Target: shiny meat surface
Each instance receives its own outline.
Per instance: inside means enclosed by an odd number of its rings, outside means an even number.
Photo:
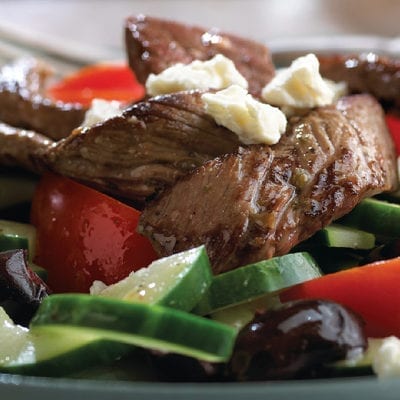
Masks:
[[[55,140],[68,136],[74,128],[80,125],[84,118],[85,110],[78,104],[55,103],[44,96],[44,91],[46,84],[52,73],[49,67],[43,63],[31,58],[24,58],[16,61],[12,64],[5,65],[0,70],[0,121],[13,126],[21,128],[34,130],[43,134]]]
[[[126,47],[130,66],[135,72],[139,80],[144,83],[150,73],[158,74],[171,65],[178,63],[187,64],[195,60],[207,60],[220,53],[231,59],[237,68],[248,81],[249,85],[249,92],[255,95],[259,95],[262,89],[271,79],[274,75],[274,69],[268,48],[262,44],[213,29],[208,29],[150,17],[139,16],[127,18],[125,26]]]
[[[349,89],[352,93],[370,93],[380,101],[387,107],[395,107],[400,112],[400,60],[389,58],[371,53],[358,55],[334,55],[318,56],[320,63],[320,70],[322,75],[335,81],[343,81],[347,82]]]
[[[207,161],[223,154],[235,151],[240,144],[235,134],[225,128],[217,125],[214,120],[204,112],[199,92],[194,91],[156,97],[146,101],[138,103],[127,109],[121,117],[114,118],[92,127],[78,130],[72,135],[51,147],[44,160],[50,169],[63,175],[80,180],[105,192],[133,201],[137,207],[143,206],[144,201],[175,182],[178,177],[182,176]]]
[[[16,128],[0,122],[0,165],[13,167],[17,166],[36,173],[40,173],[44,171],[44,167],[40,160],[52,145],[55,142],[43,135],[33,131]]]
[[[336,105],[315,109],[305,116],[291,119],[286,133],[278,144],[271,147],[256,145],[240,148],[238,152],[214,159],[184,177],[145,208],[140,221],[139,230],[151,239],[155,247],[161,255],[171,254],[205,243],[215,274],[243,265],[289,252],[291,248],[334,220],[349,212],[362,198],[393,189],[397,186],[396,158],[392,141],[385,124],[383,110],[373,97],[366,95],[343,97]]]

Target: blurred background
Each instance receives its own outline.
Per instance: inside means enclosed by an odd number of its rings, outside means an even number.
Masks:
[[[317,41],[318,47],[338,42],[343,45],[353,46],[351,35],[368,35],[357,42],[367,47],[382,46],[382,38],[390,38],[383,44],[397,51],[398,45],[397,35],[400,35],[400,1],[394,0],[111,0],[0,0],[0,38],[8,40],[16,38],[27,41],[34,46],[47,46],[61,52],[74,53],[78,58],[86,56],[89,61],[100,59],[111,59],[124,57],[124,52],[122,35],[124,19],[129,15],[141,13],[201,25],[205,27],[215,27],[266,42],[273,50]]]

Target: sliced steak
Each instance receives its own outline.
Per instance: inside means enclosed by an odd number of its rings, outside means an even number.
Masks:
[[[135,72],[140,82],[144,83],[150,73],[158,74],[168,67],[177,63],[187,64],[195,60],[207,60],[220,53],[231,59],[237,68],[248,81],[250,92],[255,95],[259,95],[262,89],[271,79],[274,75],[274,68],[268,48],[262,44],[213,29],[208,30],[203,28],[160,19],[142,16],[134,16],[127,19],[125,29],[127,54],[130,66]]]
[[[396,107],[400,112],[400,60],[391,59],[387,57],[377,55],[372,53],[357,55],[345,55],[319,56],[321,74],[325,77],[335,81],[343,81],[347,82],[349,89],[352,93],[369,93],[373,95],[387,107]]]
[[[79,104],[69,104],[58,102],[55,103],[43,96],[43,92],[47,81],[51,74],[50,68],[43,63],[31,58],[24,58],[16,61],[15,63],[3,66],[0,70],[0,121],[4,122],[10,125],[22,128],[34,130],[56,140],[65,137],[70,134],[73,129],[80,125],[84,118],[85,111]]]
[[[184,177],[146,207],[141,217],[139,231],[149,237],[161,255],[167,255],[205,243],[215,274],[243,265],[289,252],[293,246],[309,237],[319,229],[350,211],[362,198],[395,188],[397,184],[396,160],[392,141],[386,127],[381,106],[369,94],[342,98],[336,105],[315,109],[304,117],[291,119],[286,133],[278,144],[272,146],[256,145],[240,148],[236,154],[229,154],[210,161]]]
[[[20,167],[36,173],[43,173],[44,167],[40,160],[52,145],[54,142],[50,139],[36,132],[16,128],[0,122],[0,165],[5,166]]]
[[[95,126],[78,130],[72,135],[51,148],[46,157],[46,162],[49,168],[61,174],[78,179],[105,192],[132,200],[139,207],[149,197],[175,182],[177,178],[219,155],[237,150],[239,143],[237,136],[225,128],[218,126],[212,118],[204,113],[200,92],[193,91],[155,97],[149,100],[135,104],[125,111],[121,117],[116,117]]]

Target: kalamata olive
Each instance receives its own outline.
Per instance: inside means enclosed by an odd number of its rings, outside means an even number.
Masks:
[[[50,289],[47,286],[30,268],[27,263],[27,257],[26,250],[10,250],[0,253],[0,304],[14,321],[16,323],[23,325],[28,325],[31,318],[44,297],[51,293]]]
[[[320,372],[324,369],[323,366],[338,360],[350,358],[361,353],[367,347],[367,340],[364,332],[362,319],[350,310],[334,302],[323,300],[302,300],[283,304],[280,308],[269,310],[261,314],[256,315],[253,320],[239,332],[233,355],[229,367],[230,372],[236,380],[256,380],[305,378],[321,376]]]

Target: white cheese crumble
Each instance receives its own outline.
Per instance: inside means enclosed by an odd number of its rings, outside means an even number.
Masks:
[[[173,65],[157,75],[150,74],[145,84],[147,93],[152,96],[193,89],[222,89],[234,84],[238,85],[244,88],[248,88],[248,82],[240,73],[236,68],[232,60],[220,54],[218,54],[208,61],[202,61],[196,60],[187,65],[180,63]]]
[[[293,61],[290,67],[282,70],[263,88],[261,96],[263,100],[270,104],[282,107],[309,108],[328,105],[333,103],[336,99],[345,93],[347,86],[343,83],[336,83],[322,78],[319,72],[319,62],[317,58],[314,54],[308,54]]]
[[[0,308],[0,331],[1,335],[0,348],[0,362],[1,364],[5,363],[10,364],[18,362],[20,355],[25,350],[31,350],[31,340],[29,330],[21,326],[15,324],[1,306]]]
[[[394,336],[390,336],[383,339],[370,339],[368,352],[371,354],[372,364],[373,371],[381,378],[400,377],[400,339]]]
[[[90,109],[86,112],[84,120],[81,126],[84,127],[90,127],[96,124],[119,115],[122,113],[122,107],[121,102],[115,100],[109,101],[101,99],[93,99],[91,105]]]
[[[277,108],[267,104],[262,103],[253,98],[245,89],[237,85],[233,85],[225,89],[214,93],[206,93],[202,95],[202,100],[205,106],[206,112],[214,118],[217,124],[224,126],[234,132],[244,144],[248,144],[263,143],[271,145],[277,143],[282,135],[285,131],[287,122],[286,116]]]

